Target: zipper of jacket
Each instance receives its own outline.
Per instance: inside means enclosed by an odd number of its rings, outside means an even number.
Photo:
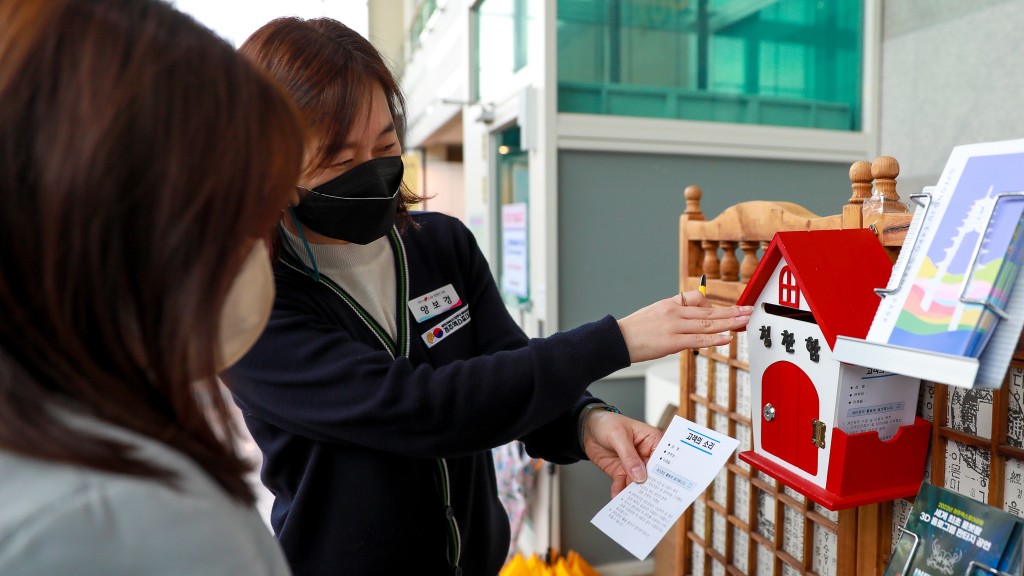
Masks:
[[[394,359],[398,356],[408,357],[410,346],[410,339],[405,306],[409,290],[408,281],[408,266],[403,242],[400,236],[392,230],[391,237],[400,253],[399,280],[401,288],[399,295],[398,309],[406,320],[399,323],[399,342],[393,343],[383,330],[362,307],[342,289],[327,277],[321,275],[315,281],[326,286],[343,300],[364,323],[381,343],[384,348]],[[449,559],[457,574],[461,573],[459,566],[461,555],[461,535],[450,500],[450,480],[446,458],[436,458],[441,478],[445,515],[449,531],[448,541],[453,551],[454,560]],[[300,273],[309,273],[283,258],[278,258],[281,262]],[[397,345],[402,348],[396,350]]]
[[[442,480],[443,499],[445,506],[445,515],[448,522],[450,535],[450,542],[452,545],[452,555],[454,558],[450,563],[457,569],[461,556],[461,536],[457,521],[454,516],[454,511],[451,506],[449,474],[445,458],[438,458],[437,460]]]

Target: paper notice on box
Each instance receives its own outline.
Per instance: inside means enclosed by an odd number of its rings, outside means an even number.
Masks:
[[[640,560],[644,560],[681,515],[708,486],[738,446],[739,441],[679,417],[675,416],[647,464],[647,481],[641,484],[632,483],[605,506],[592,520],[593,524]]]

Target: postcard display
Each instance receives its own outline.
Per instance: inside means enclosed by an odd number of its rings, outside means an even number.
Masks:
[[[912,496],[832,511],[742,461],[737,454],[752,450],[751,385],[748,341],[759,342],[759,327],[751,325],[747,332],[736,333],[731,345],[702,350],[698,356],[681,355],[680,415],[741,441],[738,452],[708,489],[683,516],[677,535],[674,573],[700,575],[746,574],[759,576],[801,574],[834,575],[882,575],[912,507]],[[791,230],[824,230],[869,228],[895,261],[910,223],[911,213],[877,215],[866,221],[860,207],[875,186],[896,200],[895,183],[899,168],[894,158],[882,157],[872,163],[856,162],[850,171],[853,193],[839,215],[820,217],[794,204],[757,201],[735,205],[708,222],[699,208],[702,191],[694,185],[685,189],[686,207],[680,222],[680,289],[694,290],[701,274],[708,276],[708,298],[719,306],[738,302],[776,232]],[[1024,518],[1024,348],[1017,347],[1000,389],[964,389],[925,381],[920,384],[914,423],[926,423],[931,442],[925,456],[924,480]],[[886,474],[886,462],[877,462],[877,474]]]

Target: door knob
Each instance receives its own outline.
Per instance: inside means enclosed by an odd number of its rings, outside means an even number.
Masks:
[[[763,409],[763,416],[766,421],[773,421],[776,415],[776,411],[774,407],[771,403],[766,403]]]

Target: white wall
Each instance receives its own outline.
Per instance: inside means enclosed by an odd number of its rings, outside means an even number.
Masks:
[[[896,157],[901,167],[898,192],[903,196],[920,191],[922,186],[935,184],[953,147],[960,144],[1024,137],[1024,112],[1019,95],[1024,87],[1024,76],[1018,71],[1024,58],[1024,43],[1020,42],[1019,28],[1024,21],[1024,2],[1012,0],[930,0],[926,2],[901,0],[884,3],[881,98],[881,153]]]

